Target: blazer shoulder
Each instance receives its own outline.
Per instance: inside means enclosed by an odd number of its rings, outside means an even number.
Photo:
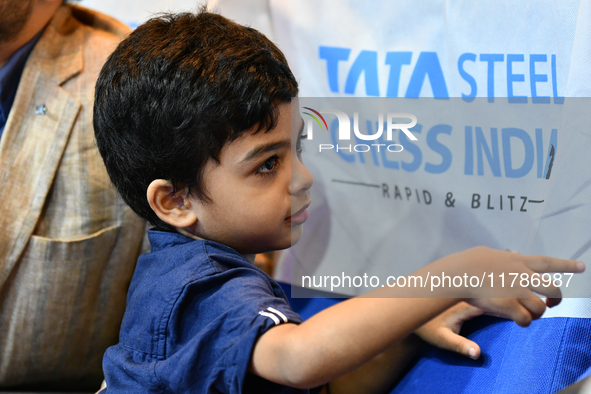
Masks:
[[[70,10],[72,18],[76,21],[78,33],[81,33],[82,40],[80,48],[84,58],[83,65],[84,73],[78,76],[80,80],[86,78],[94,84],[99,72],[109,55],[114,52],[120,42],[131,32],[131,28],[114,18],[93,10],[78,6],[68,4],[67,6]]]
[[[83,25],[88,27],[98,33],[103,33],[103,35],[111,35],[117,41],[119,41],[127,36],[131,32],[131,28],[125,24],[112,17],[97,11],[86,8],[76,5],[69,4],[68,7],[70,8],[72,16]]]

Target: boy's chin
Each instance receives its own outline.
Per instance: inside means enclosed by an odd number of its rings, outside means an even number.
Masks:
[[[266,243],[263,245],[259,245],[259,248],[252,249],[247,252],[243,251],[239,253],[246,254],[257,254],[287,249],[291,247],[297,243],[301,239],[303,231],[302,229],[303,225],[291,226],[290,236],[285,238],[285,236],[278,240],[270,244]],[[242,250],[238,249],[234,248],[237,250]]]
[[[292,225],[291,230],[291,243],[287,248],[292,246],[294,245],[301,239],[303,231],[303,225],[301,224],[299,225]]]

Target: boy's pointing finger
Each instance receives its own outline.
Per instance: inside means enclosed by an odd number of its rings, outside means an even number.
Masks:
[[[523,256],[524,259],[527,266],[534,271],[540,273],[563,272],[582,273],[585,269],[585,264],[579,261],[567,260],[544,256]]]

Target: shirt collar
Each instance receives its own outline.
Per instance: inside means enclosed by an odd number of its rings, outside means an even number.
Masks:
[[[152,253],[159,251],[163,249],[182,244],[193,242],[194,240],[179,233],[149,229],[148,232],[148,236],[151,248]]]
[[[150,244],[150,252],[155,253],[165,249],[180,245],[192,243],[205,243],[208,247],[210,251],[216,250],[224,253],[238,256],[250,265],[252,265],[247,261],[245,257],[230,247],[211,240],[195,240],[179,233],[159,230],[155,228],[148,230],[148,237]]]

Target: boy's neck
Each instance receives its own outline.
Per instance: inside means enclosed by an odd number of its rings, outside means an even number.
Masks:
[[[176,228],[177,232],[187,237],[197,240],[205,240],[203,241],[207,240],[203,238],[196,235],[185,229],[181,228]],[[257,255],[253,254],[244,254],[240,254],[247,259],[251,264],[254,264],[255,256]]]

